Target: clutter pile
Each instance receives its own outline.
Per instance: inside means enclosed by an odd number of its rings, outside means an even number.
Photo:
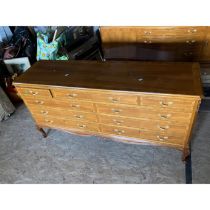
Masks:
[[[4,108],[6,103],[1,101],[8,95],[7,105],[9,98],[14,104],[21,101],[13,84],[14,79],[28,70],[33,63],[40,60],[79,60],[83,59],[92,60],[102,60],[102,55],[100,47],[100,41],[98,29],[97,27],[86,27],[88,26],[70,27],[66,26],[58,27],[53,26],[41,27],[38,26],[34,27],[0,27],[0,81],[1,93],[4,91],[6,95],[0,97],[0,104],[4,104]],[[8,105],[8,109],[5,108],[5,117],[8,112],[12,106]]]

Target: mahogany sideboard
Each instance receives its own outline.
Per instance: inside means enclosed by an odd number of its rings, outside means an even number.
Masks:
[[[81,134],[99,135],[112,138],[119,141],[139,144],[141,143],[172,147],[183,151],[183,161],[189,154],[189,145],[190,137],[202,96],[202,89],[200,79],[200,71],[198,63],[181,62],[147,62],[125,61],[108,61],[104,62],[90,61],[39,61],[32,66],[27,72],[16,79],[15,84],[17,89],[31,113],[39,130],[46,136],[46,134],[43,128],[51,128],[60,129]]]

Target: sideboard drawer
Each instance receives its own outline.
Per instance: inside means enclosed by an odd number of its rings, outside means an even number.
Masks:
[[[52,108],[44,106],[39,107],[35,106],[30,106],[30,108],[31,112],[35,115],[42,115],[43,117],[45,116],[49,116],[58,118],[76,120],[80,121],[84,121],[97,122],[97,115],[93,113],[80,112],[76,111],[63,109],[57,108]]]
[[[66,109],[70,109],[76,111],[94,112],[95,112],[95,109],[93,103],[84,101],[76,100],[69,100],[61,101],[56,100],[56,104],[61,107],[65,107]]]
[[[47,89],[43,89],[29,88],[21,88],[19,87],[17,88],[21,95],[21,96],[26,97],[39,97],[39,96],[43,97],[52,98],[52,96],[50,92],[51,91]]]
[[[141,101],[141,105],[149,107],[153,107],[158,108],[165,109],[169,110],[172,109],[175,111],[181,111],[192,112],[194,103],[195,103],[193,100],[179,99],[171,97],[152,96],[151,96],[142,96],[140,100]]]
[[[118,126],[128,127],[139,128],[139,119],[124,117],[115,116],[111,116],[107,115],[99,114],[99,119],[100,123],[105,124],[111,125]]]
[[[47,99],[43,97],[38,97],[40,98],[24,98],[24,100],[28,105],[29,107],[34,106],[40,107],[43,106],[48,106],[53,107],[57,106],[56,101],[52,99]]]
[[[140,120],[139,125],[140,123],[140,130],[151,131],[151,130],[157,132],[167,133],[176,134],[176,133],[180,136],[185,135],[188,129],[189,125],[187,124],[179,125],[172,123],[169,121],[158,121],[152,120],[154,121],[148,120]]]
[[[69,118],[74,120],[81,121],[81,122],[84,121],[94,122],[98,122],[97,117],[97,115],[92,113],[78,112],[69,112],[69,113],[68,115],[68,111],[66,112],[66,116],[67,120]]]
[[[35,120],[36,120],[38,124],[47,126],[51,127],[55,127],[67,129],[72,130],[76,129],[77,130],[82,130],[89,131],[100,132],[99,126],[97,124],[84,122],[80,122],[66,119],[54,117],[53,116],[49,116],[35,115]]]
[[[65,127],[66,124],[65,119],[59,118],[61,119],[54,117],[56,116],[44,116],[39,114],[35,114],[37,115],[34,115],[34,119],[36,120],[38,124],[47,126],[52,127],[57,127],[61,128]]]
[[[57,99],[69,99],[73,100],[71,99],[76,99],[92,101],[92,93],[91,95],[88,91],[75,89],[52,89],[53,96]]]
[[[70,130],[71,128],[83,131],[99,132],[100,132],[100,129],[98,124],[86,122],[81,122],[75,121],[71,122],[73,121],[69,121],[68,120],[66,124],[68,128],[68,122],[69,122],[69,126]]]
[[[164,143],[169,143],[179,145],[183,145],[184,143],[184,137],[177,137],[166,134],[161,134],[150,131],[140,131],[140,135],[139,135],[141,139],[156,141]]]
[[[186,41],[194,40],[199,41],[203,41],[205,36],[205,27],[191,27],[187,26],[189,27],[140,27],[139,30],[137,28],[137,42],[144,41],[142,42],[149,43],[189,43]]]
[[[138,96],[130,94],[122,93],[113,93],[97,92],[94,94],[93,101],[100,102],[108,103],[123,104],[137,105],[138,103]]]
[[[94,112],[95,112],[94,106],[93,103],[89,102],[86,102],[78,100],[70,101],[72,100],[59,100],[55,99],[47,100],[44,98],[36,98],[31,99],[25,98],[24,101],[31,106],[37,106],[39,107],[44,106],[48,106],[53,108],[54,107],[60,108],[68,110],[68,109],[76,111]]]
[[[105,133],[111,134],[114,135],[125,136],[130,137],[139,138],[139,129],[127,128],[114,126],[102,125],[101,126],[102,132]]]
[[[124,116],[133,117],[138,117],[140,111],[138,107],[129,106],[121,105],[102,104],[96,104],[97,108],[97,111],[100,113],[110,115]]]
[[[166,110],[167,111],[161,110],[157,110],[153,109],[153,110],[146,107],[138,107],[122,105],[118,105],[100,104],[96,104],[98,112],[104,114],[109,115],[124,116],[137,118],[150,119],[160,120],[167,121],[172,121],[185,122],[183,123],[189,122],[191,115],[191,113],[185,113],[187,112],[182,113],[170,111]]]

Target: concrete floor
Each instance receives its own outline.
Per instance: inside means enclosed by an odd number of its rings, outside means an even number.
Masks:
[[[99,137],[82,137],[64,132],[53,130],[48,135],[47,139],[43,139],[40,134],[35,128],[30,114],[24,105],[20,105],[12,116],[6,121],[0,123],[0,183],[185,183],[185,168],[183,162],[181,162],[181,152],[173,149],[150,146],[125,144],[111,141],[111,140]],[[192,159],[193,183],[210,183],[210,112],[200,112],[199,115],[192,141]]]

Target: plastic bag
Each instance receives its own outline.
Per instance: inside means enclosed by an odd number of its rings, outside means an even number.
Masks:
[[[68,60],[68,54],[63,52],[61,55],[61,51],[62,47],[64,41],[65,43],[65,37],[62,35],[61,35],[56,39],[53,41],[49,42],[49,34],[45,34],[38,32],[37,35],[37,60]]]

